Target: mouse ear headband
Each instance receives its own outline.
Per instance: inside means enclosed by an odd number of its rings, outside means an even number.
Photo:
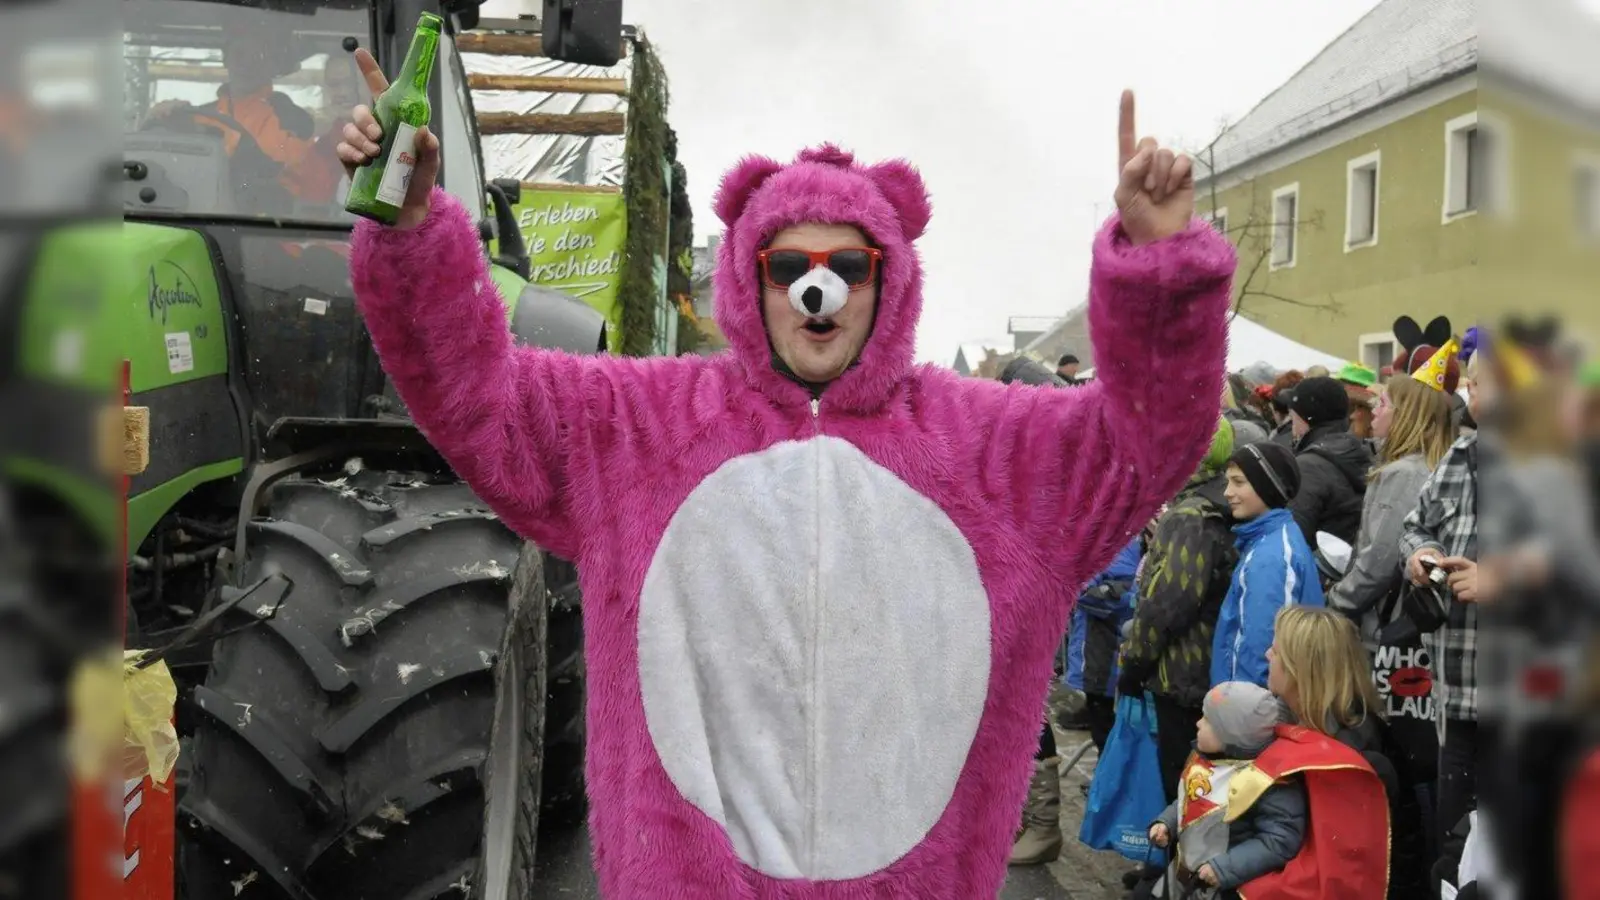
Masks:
[[[1401,349],[1392,364],[1392,374],[1417,376],[1439,353],[1440,349],[1453,340],[1452,326],[1448,316],[1438,316],[1424,328],[1420,326],[1409,316],[1400,316],[1394,321],[1393,332]],[[1454,393],[1459,385],[1461,362],[1453,352],[1446,363],[1445,378],[1442,389],[1449,393]]]
[[[1450,320],[1444,316],[1438,316],[1423,329],[1409,316],[1399,316],[1393,324],[1393,332],[1401,349],[1393,363],[1394,374],[1415,374],[1454,334]]]

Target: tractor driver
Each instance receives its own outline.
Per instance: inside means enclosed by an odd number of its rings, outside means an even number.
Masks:
[[[223,55],[228,79],[217,89],[217,100],[195,108],[183,100],[166,100],[150,108],[147,122],[188,115],[201,125],[222,132],[225,151],[234,163],[234,184],[241,190],[265,173],[297,200],[309,203],[333,203],[344,171],[330,148],[337,144],[342,122],[335,122],[329,132],[317,137],[314,117],[284,93],[275,89],[274,80],[299,70],[304,54],[294,49],[297,43],[291,34],[266,34],[264,22],[234,20],[223,25]],[[229,118],[220,120],[205,116],[206,111],[218,113]],[[330,55],[330,68],[344,61]]]

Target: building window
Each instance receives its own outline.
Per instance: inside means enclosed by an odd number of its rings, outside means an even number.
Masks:
[[[1381,154],[1377,151],[1349,161],[1347,168],[1347,210],[1345,244],[1347,250],[1355,249],[1376,244],[1378,239],[1379,182]]]
[[[1388,332],[1362,334],[1358,339],[1358,357],[1362,365],[1380,374],[1384,368],[1392,364],[1397,353],[1394,334]]]
[[[1579,157],[1574,168],[1574,197],[1575,229],[1581,238],[1592,241],[1600,238],[1600,156]]]
[[[1447,223],[1483,211],[1509,214],[1509,172],[1507,168],[1507,132],[1503,125],[1488,119],[1481,121],[1479,113],[1475,112],[1447,121],[1445,128],[1445,173],[1443,221]]]
[[[1225,237],[1228,235],[1228,210],[1225,206],[1216,210],[1207,217],[1208,222],[1217,232]]]
[[[1297,256],[1297,240],[1296,229],[1298,213],[1298,183],[1274,190],[1272,197],[1273,221],[1271,251],[1271,269],[1294,266]]]

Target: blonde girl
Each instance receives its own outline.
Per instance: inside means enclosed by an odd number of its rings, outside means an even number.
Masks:
[[[1352,622],[1341,614],[1325,608],[1295,605],[1282,608],[1275,617],[1273,642],[1268,651],[1268,688],[1288,706],[1299,724],[1341,740],[1359,750],[1369,749],[1354,741],[1358,733],[1371,732],[1381,714],[1382,707],[1371,677],[1371,664]]]
[[[1403,751],[1393,744],[1372,679],[1371,665],[1352,621],[1327,608],[1288,606],[1279,611],[1275,621],[1275,639],[1267,654],[1269,666],[1268,688],[1288,707],[1298,724],[1329,736],[1359,752],[1370,763],[1384,786],[1390,808],[1385,812],[1370,809],[1367,814],[1385,817],[1390,833],[1389,898],[1428,897],[1429,871],[1435,855],[1427,846],[1429,794],[1419,790],[1419,781]],[[1319,828],[1340,823],[1312,823]]]
[[[1352,559],[1343,578],[1327,592],[1327,605],[1359,622],[1361,637],[1369,651],[1375,650],[1386,599],[1392,598],[1403,585],[1403,562],[1399,541],[1405,516],[1415,507],[1423,485],[1457,437],[1450,396],[1412,377],[1393,378],[1378,399],[1371,424],[1374,436],[1382,441],[1377,463],[1369,475]]]
[[[1374,412],[1374,431],[1383,441],[1383,447],[1371,480],[1375,481],[1382,469],[1410,456],[1420,455],[1430,471],[1438,464],[1457,437],[1453,421],[1453,405],[1450,396],[1414,378],[1396,378],[1387,385],[1379,397]],[[1380,427],[1379,418],[1385,421]]]

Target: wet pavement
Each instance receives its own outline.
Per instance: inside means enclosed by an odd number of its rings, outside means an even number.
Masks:
[[[1114,853],[1090,851],[1075,839],[1086,799],[1080,787],[1088,781],[1096,758],[1092,746],[1072,770],[1063,772],[1062,799],[1062,822],[1066,837],[1061,858],[1049,865],[1012,869],[998,900],[1119,900],[1125,895],[1119,878],[1133,866]],[[598,900],[599,896],[594,877],[586,829],[580,827],[542,836],[538,852],[539,864],[537,896],[570,900]],[[1089,739],[1086,733],[1057,731],[1057,742],[1066,757]]]

